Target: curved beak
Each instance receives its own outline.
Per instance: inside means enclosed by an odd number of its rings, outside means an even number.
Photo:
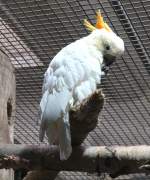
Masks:
[[[106,55],[104,55],[104,60],[102,66],[102,70],[106,75],[108,73],[109,67],[109,66],[113,64],[113,63],[116,59],[116,57],[108,54]]]

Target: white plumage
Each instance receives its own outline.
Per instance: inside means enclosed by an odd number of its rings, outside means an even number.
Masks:
[[[104,29],[99,30],[94,30],[91,34],[86,37],[80,39],[63,48],[52,60],[45,74],[43,86],[43,93],[40,105],[41,109],[41,117],[40,140],[42,141],[44,137],[45,131],[48,138],[49,144],[58,144],[60,148],[60,159],[63,160],[68,158],[72,152],[70,132],[69,115],[69,110],[74,106],[81,103],[86,98],[90,95],[95,92],[97,83],[98,85],[101,81],[101,76],[103,73],[101,69],[104,64],[103,57],[108,54],[114,56],[118,55],[123,53],[124,49],[124,44],[121,38],[119,38],[116,34],[112,32],[108,32]],[[110,49],[104,48],[109,45]]]

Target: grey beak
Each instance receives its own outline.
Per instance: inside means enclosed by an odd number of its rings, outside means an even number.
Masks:
[[[104,62],[105,66],[109,66],[113,64],[112,63],[116,60],[116,57],[111,55],[105,55],[104,58]]]
[[[103,70],[105,74],[107,74],[109,69],[109,66],[113,64],[113,63],[116,59],[116,57],[114,57],[116,56],[106,55],[105,54],[103,63],[102,68],[102,72]]]

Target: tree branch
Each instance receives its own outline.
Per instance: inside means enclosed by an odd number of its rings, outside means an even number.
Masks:
[[[116,177],[120,175],[134,173],[150,173],[150,146],[132,146],[126,147],[122,146],[110,147],[102,146],[104,147],[89,147],[85,148],[80,146],[73,149],[73,153],[69,159],[65,161],[59,161],[59,151],[57,147],[42,146],[24,145],[16,145],[8,144],[6,145],[0,145],[0,158],[1,156],[0,164],[1,164],[0,168],[12,168],[17,169],[22,168],[30,170],[48,170],[56,172],[63,171],[63,170],[68,171],[79,171],[93,173],[97,172],[102,173],[108,173],[112,178]]]
[[[35,171],[29,171],[26,176],[25,176],[23,180],[51,180],[49,179],[54,180],[55,179],[58,173],[59,172],[44,170],[37,170],[39,171],[33,170]]]
[[[72,145],[75,146],[80,145],[84,140],[87,136],[90,131],[91,131],[96,127],[98,120],[99,113],[100,113],[103,107],[104,103],[104,95],[102,92],[102,90],[98,89],[93,95],[88,98],[79,106],[70,111],[70,117],[71,135]]]

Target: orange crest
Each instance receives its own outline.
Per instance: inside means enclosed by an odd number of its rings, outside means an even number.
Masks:
[[[96,29],[100,29],[104,28],[105,29],[109,32],[113,31],[111,29],[106,22],[104,22],[103,18],[100,12],[100,11],[99,9],[96,13],[97,17],[96,15],[97,22],[96,20],[96,25],[94,26],[89,22],[86,20],[84,20],[84,24],[87,29],[91,31],[95,30]]]

